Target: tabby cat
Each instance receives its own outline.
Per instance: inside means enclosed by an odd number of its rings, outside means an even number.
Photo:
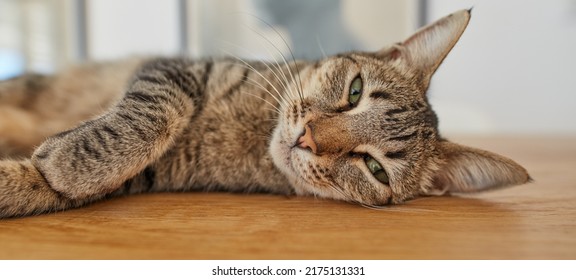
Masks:
[[[528,182],[530,178],[525,169],[511,160],[493,153],[463,146],[446,140],[439,135],[437,118],[427,100],[426,92],[433,74],[464,31],[470,19],[470,11],[463,9],[422,29],[404,41],[375,52],[347,52],[316,61],[294,61],[281,64],[228,58],[193,60],[182,58],[165,58],[79,66],[55,76],[26,75],[0,83],[0,156],[5,159],[0,161],[0,217],[23,216],[69,209],[111,196],[147,192],[203,190],[221,190],[235,192],[264,192],[292,195],[309,195],[353,202],[370,207],[401,203],[418,196],[450,192],[474,192]]]

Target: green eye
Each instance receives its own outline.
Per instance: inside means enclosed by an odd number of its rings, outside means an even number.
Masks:
[[[378,181],[385,184],[389,184],[389,179],[388,175],[380,163],[370,156],[366,155],[364,158],[364,160],[369,170]]]
[[[362,94],[363,84],[362,80],[360,76],[357,76],[352,82],[350,86],[348,100],[350,106],[356,106]]]

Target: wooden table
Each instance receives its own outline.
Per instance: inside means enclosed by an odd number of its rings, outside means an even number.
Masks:
[[[346,203],[307,198],[291,198],[267,195],[239,195],[216,193],[154,194],[115,199],[68,212],[18,219],[0,220],[0,258],[5,259],[576,259],[576,138],[558,137],[501,137],[497,138],[459,137],[459,142],[500,152],[516,160],[529,170],[535,182],[528,185],[466,197],[423,198],[403,205],[381,210],[373,210]]]

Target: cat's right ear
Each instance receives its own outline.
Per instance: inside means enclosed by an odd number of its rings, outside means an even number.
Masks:
[[[402,42],[380,51],[377,54],[386,59],[397,60],[403,65],[421,73],[427,88],[431,77],[447,55],[459,39],[467,26],[471,16],[471,10],[461,10],[438,20],[430,25],[424,27]]]

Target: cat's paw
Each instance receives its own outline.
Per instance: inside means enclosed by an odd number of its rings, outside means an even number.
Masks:
[[[29,160],[22,161],[0,160],[0,218],[31,215],[68,208],[71,204],[71,201],[54,191],[50,187],[43,177]]]

